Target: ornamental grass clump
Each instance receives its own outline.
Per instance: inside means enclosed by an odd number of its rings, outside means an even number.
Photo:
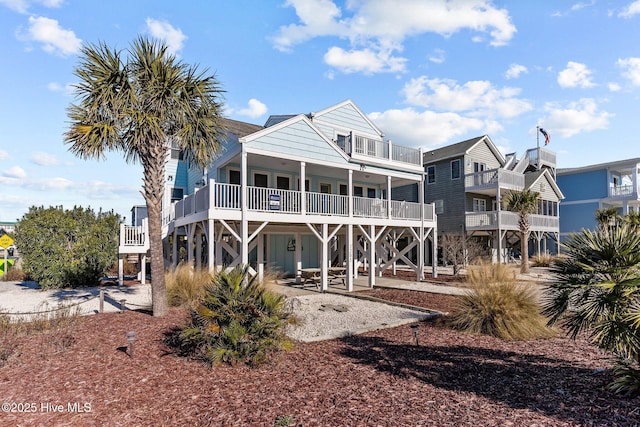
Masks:
[[[258,365],[266,362],[279,351],[290,349],[291,344],[285,333],[285,326],[295,320],[287,304],[285,297],[265,289],[258,281],[256,276],[250,277],[247,269],[238,267],[228,272],[222,272],[215,275],[212,283],[205,287],[205,293],[201,303],[191,309],[191,322],[181,329],[177,335],[177,344],[183,354],[201,358],[212,364],[226,363],[234,365],[241,362],[250,365]]]
[[[213,277],[211,273],[205,269],[191,267],[189,264],[181,263],[174,269],[165,273],[165,280],[167,291],[168,302],[170,306],[178,306],[189,307],[194,306],[201,302],[205,294],[205,287],[213,282]]]
[[[468,292],[458,298],[457,304],[449,324],[456,329],[473,333],[485,334],[508,340],[521,340],[550,337],[555,335],[554,331],[546,326],[546,320],[541,314],[534,290],[524,285],[516,283],[514,270],[502,264],[482,264],[470,266],[467,271]]]

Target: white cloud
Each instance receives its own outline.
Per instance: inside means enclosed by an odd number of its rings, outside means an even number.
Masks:
[[[24,0],[0,0],[0,5],[3,5],[17,12],[22,13],[27,13],[30,5],[34,3],[39,3],[46,7],[51,8],[57,8],[63,4],[64,0],[38,0],[34,1]]]
[[[43,152],[34,152],[31,157],[30,161],[38,165],[43,166],[54,166],[60,164],[60,161],[53,155]]]
[[[640,86],[640,58],[636,57],[629,57],[631,58],[619,59],[618,58],[617,65],[623,69],[622,75],[631,81],[634,86]]]
[[[184,42],[188,37],[179,29],[174,28],[171,24],[166,21],[155,20],[151,18],[146,18],[146,24],[148,29],[152,36],[163,41],[168,45],[168,49],[171,53],[176,54],[183,48]]]
[[[489,118],[498,117],[513,117],[531,110],[532,106],[528,101],[517,98],[521,91],[519,88],[505,87],[501,89],[495,88],[489,81],[470,81],[460,86],[456,81],[447,79],[431,79],[424,76],[410,80],[403,89],[408,104],[441,110],[459,112],[465,111],[472,116]]]
[[[429,111],[420,112],[411,107],[403,109],[393,109],[382,112],[374,112],[367,115],[385,131],[385,135],[393,141],[403,145],[418,147],[434,147],[472,131],[480,132],[487,127],[487,123],[479,119],[464,117],[452,112],[440,113]]]
[[[0,149],[0,160],[5,160],[9,158],[9,153],[7,151],[3,150]]]
[[[557,80],[559,85],[564,88],[573,87],[589,88],[596,85],[591,80],[591,75],[592,73],[585,64],[569,61],[566,68],[558,74]]]
[[[549,116],[544,120],[546,129],[553,133],[566,138],[582,133],[597,130],[607,129],[609,125],[609,119],[615,115],[604,111],[599,111],[596,102],[590,98],[585,98],[578,101],[569,103],[565,108],[551,103],[544,106]]]
[[[239,115],[247,116],[252,118],[256,118],[266,114],[268,110],[265,104],[256,99],[253,98],[248,101],[248,108],[242,109],[238,111]]]
[[[285,6],[294,8],[300,22],[281,27],[272,39],[275,48],[284,51],[290,51],[294,46],[316,37],[336,37],[349,40],[350,47],[332,46],[325,55],[325,60],[329,65],[337,67],[346,72],[392,72],[404,70],[406,59],[395,54],[403,49],[403,42],[405,38],[425,33],[435,33],[448,37],[461,30],[470,30],[482,34],[481,38],[473,37],[473,41],[481,41],[487,34],[490,38],[489,44],[497,46],[506,45],[517,31],[506,9],[497,9],[489,0],[461,0],[443,1],[403,0],[402,7],[398,7],[396,0],[360,1],[348,1],[344,12],[330,0],[287,0]],[[351,16],[343,17],[345,11],[353,12]],[[347,61],[347,65],[341,64],[340,59]],[[436,63],[441,57],[435,56]]]
[[[72,188],[74,185],[73,181],[60,177],[53,177],[55,178],[37,179],[31,180],[23,184],[23,187],[32,190],[40,191],[61,190]],[[87,183],[83,183],[77,187],[80,189],[86,188]]]
[[[528,69],[524,66],[519,64],[511,64],[508,70],[506,71],[505,76],[508,79],[513,79],[518,78],[521,74],[526,73],[528,73]]]
[[[29,17],[29,26],[28,33],[31,40],[41,43],[44,51],[51,53],[55,53],[63,56],[67,56],[78,53],[81,47],[82,40],[76,37],[73,31],[61,28],[57,20],[44,17]]]
[[[429,61],[439,64],[444,63],[446,58],[445,51],[441,49],[435,49],[433,54],[428,57]]]
[[[620,12],[618,16],[626,18],[634,17],[633,16],[640,13],[640,0],[636,0],[630,4]]]
[[[621,90],[621,88],[620,84],[614,82],[610,82],[607,86],[610,91],[613,92],[617,92]]]
[[[26,178],[27,175],[24,169],[19,166],[15,166],[3,172],[3,176],[10,178],[22,179]]]
[[[406,59],[401,57],[394,57],[390,51],[374,51],[370,49],[356,50],[346,51],[338,47],[332,47],[327,52],[324,57],[326,63],[346,73],[362,73],[368,75],[383,72],[402,72],[405,68]]]

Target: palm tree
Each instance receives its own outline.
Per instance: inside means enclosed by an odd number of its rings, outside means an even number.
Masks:
[[[640,211],[630,211],[622,218],[622,222],[630,226],[630,229],[636,232],[640,231]]]
[[[617,227],[621,221],[621,217],[618,211],[614,206],[609,208],[605,208],[597,209],[595,214],[596,220],[600,228],[605,231],[609,231],[613,227]]]
[[[529,270],[528,244],[530,223],[529,222],[529,215],[537,211],[538,207],[538,201],[540,197],[540,193],[532,191],[527,189],[527,190],[508,193],[503,200],[503,207],[510,211],[516,212],[519,217],[519,226],[521,245],[521,273],[527,273]]]
[[[614,372],[616,378],[612,385],[613,390],[620,392],[638,392],[640,388],[640,236],[626,225],[611,229],[583,230],[563,243],[565,256],[556,262],[551,269],[556,281],[549,285],[543,294],[543,314],[550,318],[549,325],[559,322],[565,326],[568,334],[574,338],[584,331],[598,347],[611,352],[619,359]]]
[[[151,263],[153,316],[163,316],[168,310],[165,286],[161,226],[161,214],[165,176],[165,165],[170,144],[178,147],[195,164],[204,167],[212,160],[219,148],[219,141],[224,131],[221,118],[222,105],[218,100],[222,93],[215,75],[206,75],[194,66],[188,66],[177,60],[164,43],[140,37],[131,44],[125,59],[122,52],[110,48],[103,43],[82,47],[80,63],[74,71],[80,82],[75,85],[76,102],[69,107],[70,128],[65,134],[65,144],[71,144],[69,151],[84,159],[102,159],[108,151],[121,151],[128,162],[141,163],[143,167],[143,193],[148,211]]]

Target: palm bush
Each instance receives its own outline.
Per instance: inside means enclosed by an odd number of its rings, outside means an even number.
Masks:
[[[205,292],[202,302],[191,310],[191,323],[182,328],[178,336],[179,345],[183,353],[202,358],[212,364],[223,363],[235,364],[242,363],[257,365],[268,361],[270,357],[280,350],[289,349],[291,345],[285,334],[285,326],[293,321],[293,316],[286,303],[285,297],[265,289],[257,280],[257,276],[249,277],[248,268],[238,268],[227,272],[219,273],[213,278],[213,282],[205,287]]]
[[[535,267],[549,267],[554,262],[555,258],[555,257],[547,253],[542,253],[544,254],[540,254],[534,255],[531,259],[531,264]]]
[[[584,332],[595,345],[613,354],[616,359],[614,374],[616,378],[611,386],[618,393],[637,393],[640,388],[640,234],[633,232],[629,225],[624,224],[615,228],[600,228],[595,231],[585,230],[572,236],[565,244],[564,257],[558,260],[551,269],[557,281],[546,288],[543,302],[544,313],[550,317],[549,324],[561,323],[573,339]]]
[[[205,287],[212,282],[213,278],[211,274],[205,269],[192,268],[189,264],[181,263],[174,269],[165,273],[165,279],[167,290],[167,296],[169,305],[174,306],[194,306],[202,301],[205,294]]]
[[[458,297],[457,304],[449,323],[453,328],[473,333],[486,334],[508,340],[519,340],[549,337],[555,335],[554,331],[546,326],[546,320],[541,314],[535,291],[531,288],[516,282],[514,270],[503,264],[492,264],[485,263],[477,265],[470,266],[467,272],[469,290],[465,295]]]

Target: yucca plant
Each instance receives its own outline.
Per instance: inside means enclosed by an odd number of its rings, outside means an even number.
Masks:
[[[212,274],[205,269],[191,267],[189,264],[181,263],[174,270],[165,272],[165,281],[167,289],[167,296],[169,305],[174,306],[193,306],[199,303],[205,295],[205,286],[211,283],[213,279]]]
[[[595,231],[585,230],[572,236],[564,245],[564,258],[558,260],[551,269],[557,281],[545,289],[543,304],[545,314],[550,317],[550,324],[561,323],[573,339],[584,332],[595,345],[613,354],[617,360],[614,372],[616,379],[610,386],[618,393],[637,393],[640,387],[640,235],[626,224],[613,228],[600,228]]]
[[[541,314],[535,290],[525,285],[516,283],[515,275],[512,269],[503,264],[492,264],[485,263],[469,267],[467,272],[469,291],[458,298],[457,304],[449,323],[453,328],[473,333],[486,334],[507,340],[520,340],[549,337],[555,335],[554,331],[546,326],[546,320]]]
[[[241,363],[256,365],[266,362],[276,351],[289,349],[291,345],[285,334],[285,326],[293,321],[293,316],[286,303],[285,297],[265,289],[257,280],[257,276],[250,277],[247,268],[238,267],[228,272],[221,272],[213,277],[213,282],[205,287],[205,294],[201,303],[191,311],[191,323],[181,329],[178,339],[183,352],[202,358],[213,364],[222,363],[236,364]]]

